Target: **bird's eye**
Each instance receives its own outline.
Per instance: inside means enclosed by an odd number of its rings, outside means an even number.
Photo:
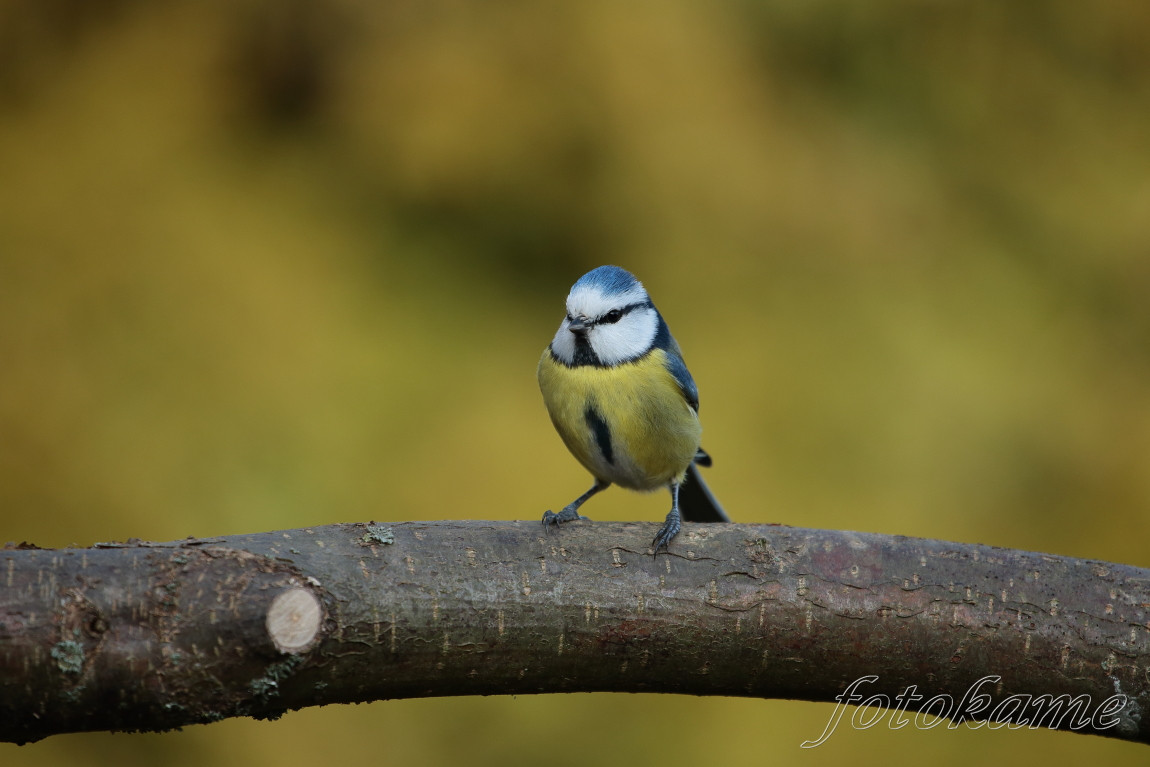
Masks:
[[[600,322],[611,324],[618,322],[623,317],[623,312],[618,309],[613,309],[603,316]]]

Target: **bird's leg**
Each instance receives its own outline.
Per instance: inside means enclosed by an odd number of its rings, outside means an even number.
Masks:
[[[558,514],[549,510],[544,513],[542,520],[544,527],[578,519],[583,520],[589,520],[578,513],[579,508],[594,495],[610,486],[611,482],[597,479],[594,485],[586,492],[562,509]]]
[[[679,492],[680,486],[679,482],[672,482],[670,486],[672,497],[672,508],[653,541],[654,555],[656,556],[661,548],[669,548],[669,544],[681,529],[681,518],[679,508]]]

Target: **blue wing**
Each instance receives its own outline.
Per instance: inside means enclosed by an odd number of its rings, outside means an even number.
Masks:
[[[699,400],[697,387],[682,357],[679,345],[671,335],[668,327],[660,314],[658,320],[658,328],[654,342],[652,347],[662,349],[666,352],[667,367],[676,381],[684,397],[693,410],[698,411],[699,407]]]

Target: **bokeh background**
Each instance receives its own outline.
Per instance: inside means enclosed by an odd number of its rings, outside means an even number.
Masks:
[[[954,539],[1150,566],[1150,6],[1141,0],[964,3],[719,0],[375,3],[362,0],[3,0],[0,4],[0,539],[58,546],[129,538],[168,540],[352,521],[457,518],[533,519],[584,491],[588,479],[552,432],[533,379],[537,357],[559,323],[569,283],[599,263],[623,264],[645,281],[678,337],[701,389],[710,482],[735,519]],[[3,765],[574,764],[963,764],[988,760],[1145,764],[1145,747],[1058,732],[847,730],[811,752],[797,746],[822,732],[830,705],[622,694],[398,701],[300,711],[273,722],[234,720],[162,735],[69,735],[21,748],[0,744]],[[667,498],[614,491],[594,500],[593,518],[661,520]]]

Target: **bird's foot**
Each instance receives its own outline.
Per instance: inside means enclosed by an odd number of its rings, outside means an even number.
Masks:
[[[558,513],[553,512],[549,510],[545,512],[542,518],[542,523],[545,529],[553,525],[557,526],[561,523],[577,520],[589,520],[589,518],[578,513],[578,507],[569,505]]]
[[[681,526],[680,519],[680,515],[677,510],[673,510],[668,515],[663,525],[658,532],[652,543],[654,550],[655,557],[661,548],[669,549],[669,544],[674,537],[679,533]]]

